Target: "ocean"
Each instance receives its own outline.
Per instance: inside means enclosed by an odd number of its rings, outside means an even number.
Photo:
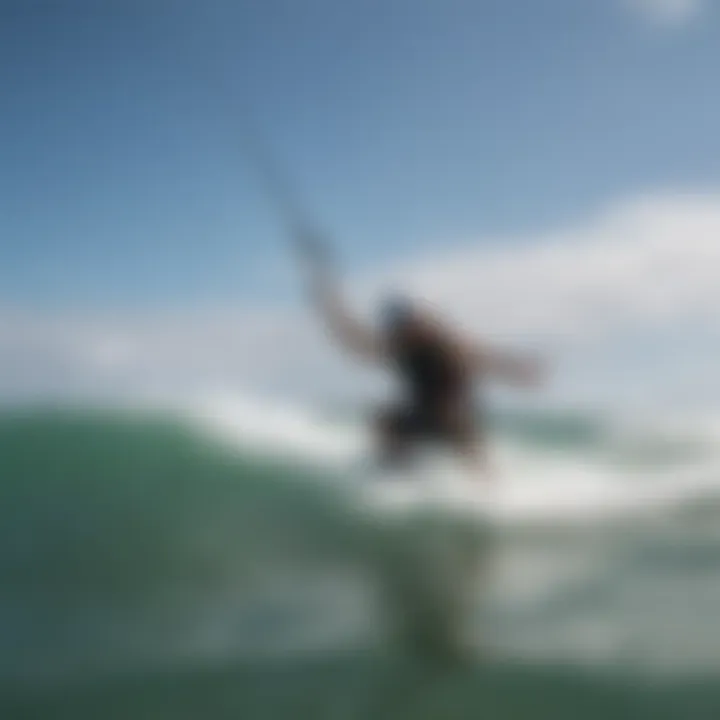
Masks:
[[[720,471],[717,428],[712,422],[657,418],[631,421],[567,412],[498,415],[492,421],[494,480],[476,490],[485,500],[476,507],[472,490],[451,507],[429,500],[404,512],[392,506],[392,492],[369,475],[363,425],[350,418],[219,397],[163,408],[40,407],[7,409],[0,418],[0,717],[66,719],[377,719],[668,718],[710,720],[720,715]]]

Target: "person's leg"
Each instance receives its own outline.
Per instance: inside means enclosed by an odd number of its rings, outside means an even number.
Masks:
[[[379,462],[383,466],[393,468],[404,463],[408,458],[411,435],[411,418],[409,412],[403,407],[393,407],[379,411],[375,418],[374,427],[375,440]]]
[[[482,475],[484,468],[480,452],[475,444],[464,439],[452,442],[452,447],[454,451],[460,459],[463,466],[473,479],[480,479]]]
[[[474,478],[482,479],[488,475],[488,466],[484,443],[474,420],[471,412],[462,410],[450,413],[442,419],[443,426],[441,432],[454,452],[460,457],[465,466]]]

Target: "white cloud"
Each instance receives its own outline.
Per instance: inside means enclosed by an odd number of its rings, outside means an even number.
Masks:
[[[579,226],[537,237],[492,242],[424,259],[389,276],[386,282],[395,282],[448,311],[481,332],[563,336],[579,341],[631,332],[675,328],[682,322],[714,326],[720,313],[720,195],[652,195],[612,206],[608,211]]]
[[[354,295],[368,301],[380,287],[399,286],[434,304],[478,334],[501,339],[541,341],[554,340],[566,359],[567,387],[620,385],[617,376],[625,355],[631,356],[647,337],[665,336],[669,355],[663,358],[668,374],[673,367],[672,348],[680,339],[687,351],[675,364],[679,382],[688,382],[682,375],[706,364],[693,359],[693,346],[699,355],[715,342],[720,350],[720,194],[669,194],[644,197],[616,204],[575,227],[525,238],[489,238],[444,251],[370,278],[355,278]],[[108,392],[118,394],[189,391],[208,387],[244,390],[252,393],[303,394],[348,388],[348,395],[371,386],[371,375],[357,375],[328,343],[306,309],[203,309],[187,312],[98,317],[46,316],[20,311],[0,313],[0,394]],[[625,388],[645,381],[641,363],[639,375],[623,378]]]
[[[698,18],[706,8],[708,0],[624,0],[625,4],[633,11],[646,20],[656,25],[664,27],[676,27],[684,25]]]

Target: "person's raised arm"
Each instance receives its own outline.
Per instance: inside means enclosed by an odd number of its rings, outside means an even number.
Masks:
[[[316,238],[304,236],[302,240],[301,250],[308,268],[310,297],[314,307],[325,323],[332,337],[344,348],[357,356],[369,361],[380,361],[383,355],[381,339],[373,330],[357,319],[348,311],[336,280],[333,276],[325,252]]]

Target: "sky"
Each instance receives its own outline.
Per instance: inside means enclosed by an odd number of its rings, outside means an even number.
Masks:
[[[332,239],[341,261],[349,298],[366,312],[376,291],[401,285],[490,341],[540,348],[558,365],[543,401],[717,405],[720,392],[713,365],[720,341],[713,322],[720,309],[720,98],[720,5],[713,0],[244,0],[123,0],[7,0],[0,13],[0,397],[215,388],[222,392],[315,397],[362,396],[378,379],[335,354],[305,306],[283,224],[248,152],[249,128],[258,129],[314,219]]]

